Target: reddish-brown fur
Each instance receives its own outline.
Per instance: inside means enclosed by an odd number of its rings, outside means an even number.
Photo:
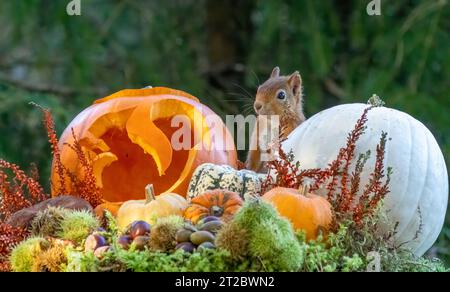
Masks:
[[[254,106],[255,111],[259,117],[264,116],[269,116],[278,115],[280,119],[280,136],[281,140],[285,139],[291,132],[305,120],[303,109],[302,82],[301,75],[297,71],[288,76],[280,76],[280,69],[277,67],[273,69],[270,78],[259,87],[256,96]],[[261,160],[260,140],[261,138],[260,133],[264,130],[260,122],[257,122],[251,138],[249,151],[246,163],[246,168],[256,171],[264,171],[264,166]],[[284,91],[286,96],[285,100],[280,100],[277,96],[280,91]]]

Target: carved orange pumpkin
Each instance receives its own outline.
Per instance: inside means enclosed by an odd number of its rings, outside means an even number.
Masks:
[[[333,218],[330,203],[324,198],[307,192],[307,187],[301,190],[277,187],[264,194],[262,198],[265,201],[272,203],[281,215],[291,221],[295,230],[303,230],[306,234],[306,239],[309,240],[316,239],[320,230],[326,231],[331,223]]]
[[[232,217],[243,205],[243,201],[237,193],[229,191],[223,190],[213,190],[205,193],[192,199],[189,207],[185,211],[184,217],[189,220],[196,224],[200,220],[205,217],[210,216],[220,217],[224,222],[229,221]]]
[[[163,87],[157,88],[130,90],[124,90],[99,100],[79,114],[70,124],[60,138],[61,160],[63,165],[80,178],[85,175],[74,151],[66,143],[73,144],[72,128],[86,155],[92,160],[95,177],[103,199],[107,202],[124,202],[130,200],[145,199],[144,189],[147,184],[152,183],[157,194],[173,192],[185,196],[190,179],[197,166],[206,162],[236,166],[237,156],[232,137],[221,120],[212,110],[200,103],[198,99],[184,92]],[[56,195],[60,185],[59,178],[53,166],[52,177],[52,194]],[[186,131],[186,124],[188,135],[174,137],[182,127]],[[176,148],[171,141],[175,138],[185,146]],[[181,117],[189,123],[180,123],[180,119],[174,120],[174,116]],[[68,178],[67,181],[69,193],[73,192]]]

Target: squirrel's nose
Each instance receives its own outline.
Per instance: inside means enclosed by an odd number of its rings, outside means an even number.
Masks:
[[[263,103],[259,101],[255,101],[254,106],[255,111],[258,112],[262,109],[263,105]]]

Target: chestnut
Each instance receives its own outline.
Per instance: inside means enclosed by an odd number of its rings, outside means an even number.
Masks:
[[[220,221],[222,220],[218,217],[214,216],[209,216],[205,217],[200,220],[198,225],[202,225],[207,223],[209,222],[216,221]]]
[[[109,246],[104,246],[97,248],[94,252],[94,256],[99,259],[103,258],[106,253],[111,250],[111,247]]]
[[[137,248],[135,249],[141,251],[145,250],[145,247],[147,247],[149,243],[150,239],[150,237],[148,236],[138,236],[133,240],[132,244]]]
[[[214,244],[210,242],[205,242],[201,244],[197,247],[198,252],[199,251],[210,249],[214,249],[216,248]]]
[[[134,239],[139,236],[149,236],[151,231],[151,225],[145,221],[136,221],[132,223],[129,230],[131,238]]]
[[[192,253],[194,252],[196,247],[195,246],[193,243],[189,242],[182,242],[184,243],[179,243],[176,247],[177,250],[183,250],[185,252]]]
[[[118,245],[119,245],[124,249],[128,249],[133,240],[132,240],[131,236],[127,235],[122,235],[124,236],[120,236],[117,241]]]
[[[85,251],[94,251],[99,248],[107,245],[107,243],[106,239],[102,236],[98,234],[92,234],[87,237],[84,245]]]

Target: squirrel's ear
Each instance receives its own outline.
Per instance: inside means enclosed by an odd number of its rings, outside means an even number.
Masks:
[[[290,75],[288,82],[289,85],[292,89],[294,96],[298,94],[299,93],[301,89],[302,81],[300,73],[297,71]]]
[[[271,78],[275,78],[280,76],[280,69],[279,67],[275,67],[272,72],[271,74]]]

